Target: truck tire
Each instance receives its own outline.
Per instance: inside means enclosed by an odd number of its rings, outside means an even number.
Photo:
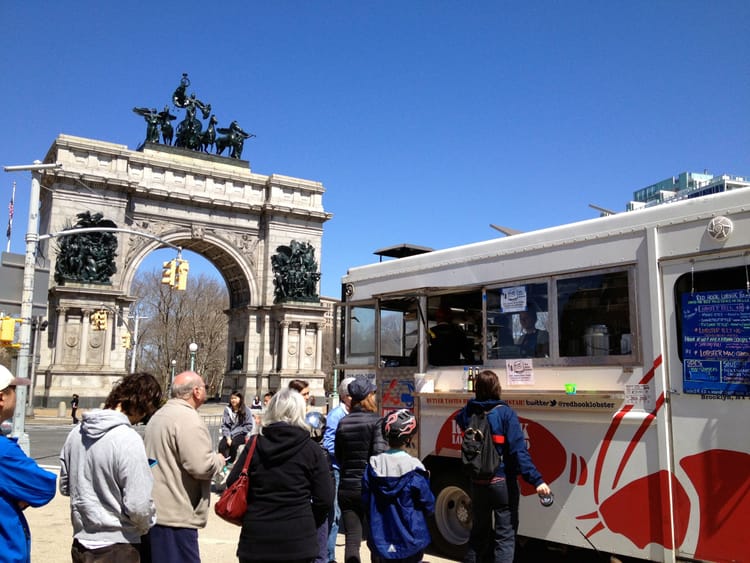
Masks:
[[[431,487],[435,497],[435,512],[429,523],[433,546],[441,553],[449,558],[460,560],[465,553],[472,525],[471,500],[468,491],[468,484],[463,477],[452,472],[432,472]]]

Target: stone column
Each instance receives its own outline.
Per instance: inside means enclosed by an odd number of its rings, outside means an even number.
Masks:
[[[111,335],[114,330],[115,317],[110,318],[109,312],[107,312],[106,330],[104,331],[103,342],[104,349],[103,354],[103,365],[110,369],[111,347]]]
[[[288,346],[289,330],[289,321],[281,321],[281,325],[282,333],[280,355],[281,353],[281,364],[280,369],[284,371],[287,367]]]
[[[297,370],[298,372],[302,371],[303,367],[303,360],[305,353],[305,344],[307,323],[303,322],[300,322],[299,329],[299,339],[297,365]]]
[[[53,355],[51,359],[50,365],[55,365],[64,360],[64,356],[63,351],[65,342],[64,337],[66,321],[66,314],[67,308],[63,307],[56,308],[57,316],[57,325],[55,339],[55,347]]]
[[[84,365],[87,363],[88,341],[91,322],[90,317],[92,310],[90,309],[82,309],[82,315],[80,331],[80,339],[79,362],[80,365]]]
[[[315,366],[315,370],[318,372],[322,371],[322,357],[323,339],[324,329],[325,323],[316,323],[316,349]]]

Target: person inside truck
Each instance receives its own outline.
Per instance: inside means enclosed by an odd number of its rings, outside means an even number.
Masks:
[[[461,326],[452,322],[451,313],[449,307],[440,307],[436,313],[437,324],[429,329],[429,338],[428,361],[432,366],[442,366],[471,364],[475,362],[472,347],[472,343]]]
[[[527,311],[520,312],[519,317],[519,321],[523,332],[515,344],[519,346],[520,355],[523,357],[545,357],[549,355],[549,336],[548,331],[536,328],[538,318],[536,309],[530,305]]]

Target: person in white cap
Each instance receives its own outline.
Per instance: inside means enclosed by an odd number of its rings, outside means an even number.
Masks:
[[[54,497],[56,489],[56,475],[39,467],[36,462],[25,454],[17,444],[17,439],[0,435],[0,523],[0,558],[6,563],[30,563],[30,531],[23,512],[28,506],[38,507],[47,504]],[[16,404],[16,386],[29,385],[31,380],[20,378],[15,378],[6,367],[0,365],[0,420],[5,420],[13,416]]]

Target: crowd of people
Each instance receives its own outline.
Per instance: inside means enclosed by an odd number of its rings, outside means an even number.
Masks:
[[[341,529],[345,535],[344,563],[361,563],[360,547],[365,538],[373,563],[419,563],[431,541],[428,524],[435,502],[425,466],[407,451],[419,425],[408,408],[379,415],[376,384],[366,378],[345,378],[338,387],[340,403],[326,415],[310,407],[310,385],[296,378],[278,392],[255,397],[249,408],[240,392],[233,392],[223,414],[218,448],[213,447],[209,430],[197,411],[206,400],[206,386],[200,374],[188,370],[174,377],[168,401],[164,402],[160,385],[150,373],[131,373],[114,386],[101,409],[86,410],[68,435],[60,455],[60,478],[38,467],[11,438],[0,439],[3,462],[0,466],[0,547],[11,562],[30,562],[30,535],[22,511],[29,506],[40,506],[52,500],[57,485],[61,494],[69,497],[73,538],[70,552],[73,563],[116,562],[199,563],[198,531],[207,525],[213,478],[224,470],[228,487],[239,478],[248,455],[249,490],[236,553],[240,563],[291,562],[336,563],[336,537]],[[518,475],[536,487],[538,494],[550,494],[549,488],[531,461],[516,413],[500,399],[501,386],[495,373],[486,369],[477,375],[476,396],[456,415],[456,423],[464,430],[473,412],[484,411],[503,454],[493,478],[471,483],[473,525],[465,563],[480,561],[512,562],[518,524]],[[17,385],[29,385],[0,365],[0,406],[4,420],[13,414]],[[133,426],[147,421],[143,439]]]

